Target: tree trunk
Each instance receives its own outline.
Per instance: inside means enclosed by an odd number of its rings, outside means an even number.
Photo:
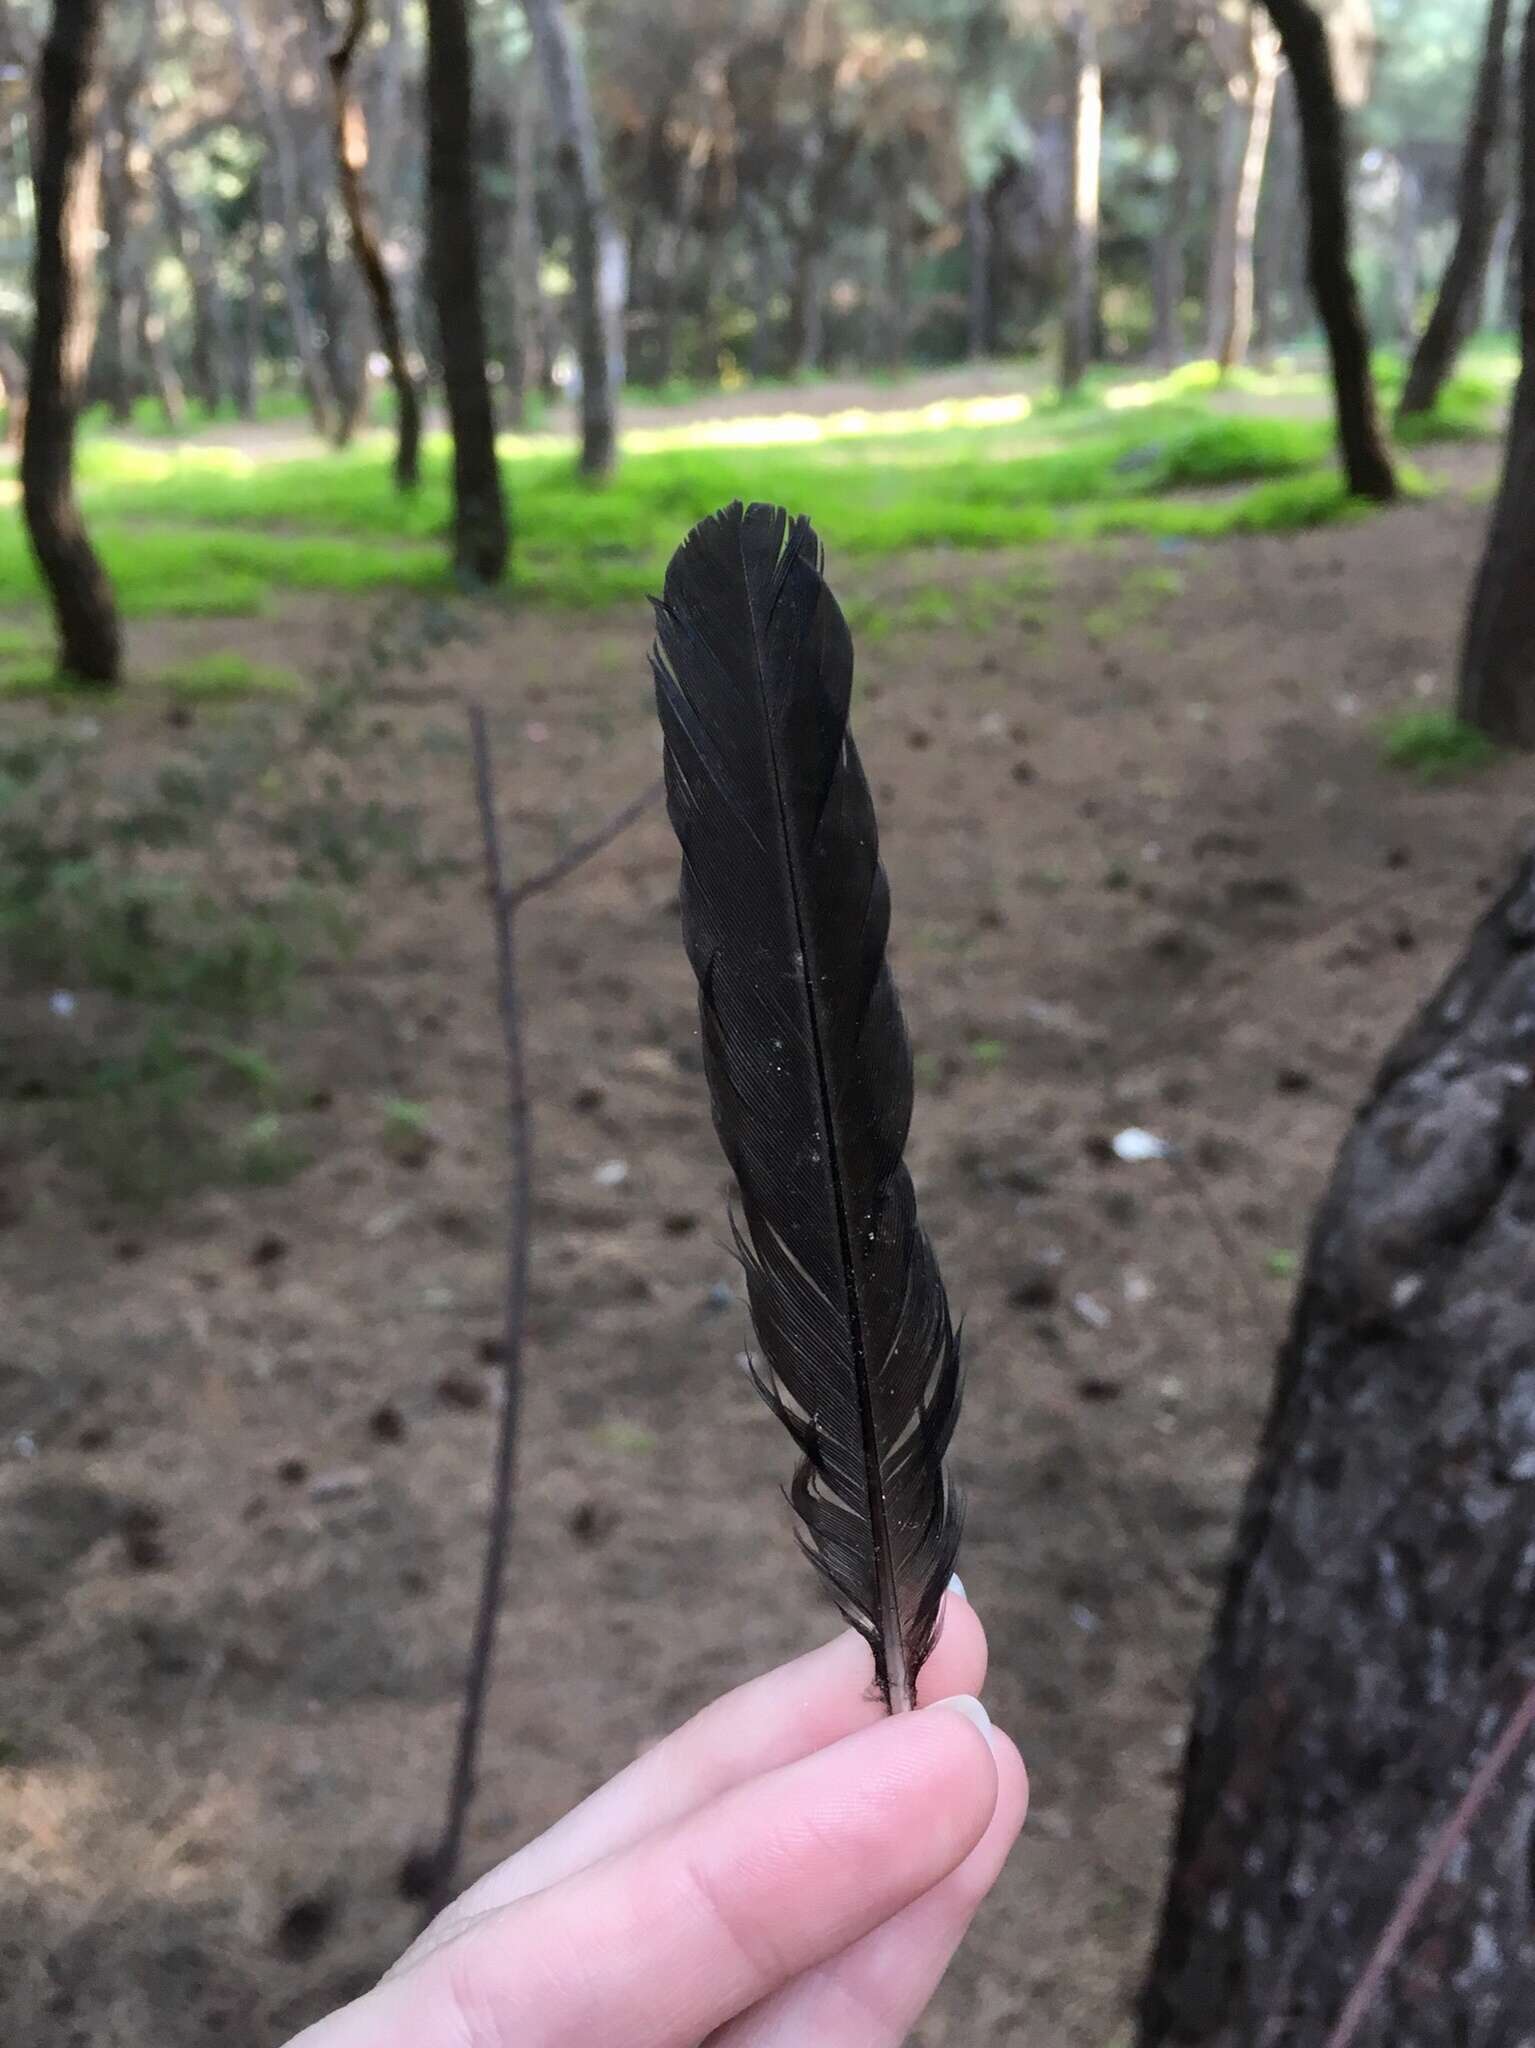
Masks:
[[[808,227],[797,239],[793,250],[785,347],[785,373],[795,379],[819,368],[823,337],[822,292],[823,238],[818,224],[813,228]]]
[[[722,67],[715,64],[699,79],[695,125],[679,174],[673,204],[657,238],[654,266],[656,336],[654,369],[657,382],[663,384],[674,374],[677,324],[681,292],[682,252],[697,208],[701,184],[712,146],[712,113],[725,96]]]
[[[612,232],[607,219],[595,125],[585,71],[576,51],[561,0],[523,0],[544,82],[555,142],[555,159],[573,215],[573,280],[581,393],[582,448],[580,466],[583,474],[600,477],[611,472],[616,454],[614,379],[621,335],[622,301],[614,308],[611,292],[604,293],[604,269],[611,269]]]
[[[528,390],[538,388],[540,379],[536,360],[540,327],[539,240],[536,200],[536,144],[538,109],[533,61],[527,58],[520,69],[514,90],[513,119],[513,182],[510,262],[508,268],[507,360],[504,367],[507,419],[516,426],[525,420]]]
[[[1529,1336],[1535,1265],[1535,858],[1527,858],[1511,888],[1481,922],[1457,968],[1387,1058],[1345,1144],[1318,1214],[1210,1652],[1198,1683],[1165,1914],[1140,2008],[1139,2048],[1322,2048],[1423,1856],[1535,1675],[1535,1364]],[[1361,2048],[1519,2048],[1535,2012],[1535,1932],[1528,1907],[1535,1754],[1525,1750],[1426,1903],[1354,2040]]]
[[[1223,372],[1246,363],[1252,341],[1255,290],[1254,246],[1276,94],[1282,63],[1278,39],[1254,22],[1251,34],[1251,69],[1242,106],[1229,197],[1223,199],[1219,238],[1225,247],[1219,274],[1220,296],[1211,300],[1210,354]]]
[[[400,489],[413,489],[419,481],[420,406],[389,273],[384,261],[364,176],[368,161],[368,133],[365,112],[349,81],[352,62],[368,23],[368,0],[351,0],[347,24],[340,41],[327,54],[333,89],[332,132],[340,194],[348,223],[353,252],[370,301],[380,348],[388,363],[396,406],[395,482]]]
[[[1479,312],[1480,296],[1501,208],[1494,172],[1505,91],[1505,57],[1511,0],[1490,0],[1484,44],[1471,106],[1459,173],[1457,237],[1431,314],[1412,358],[1398,411],[1402,419],[1431,411]]]
[[[880,348],[886,367],[897,371],[905,365],[911,328],[911,217],[908,188],[903,166],[896,162],[886,198],[884,248],[884,317]]]
[[[279,228],[279,262],[294,345],[316,429],[327,438],[334,438],[338,413],[337,401],[310,306],[299,257],[302,183],[298,153],[285,108],[268,82],[244,0],[224,0],[246,77],[259,110],[275,178],[275,197]],[[267,193],[269,207],[274,195]]]
[[[140,312],[139,352],[168,428],[178,433],[185,428],[187,415],[185,389],[166,338],[164,318],[151,303],[148,282],[141,277],[134,297]]]
[[[1507,436],[1504,468],[1484,553],[1472,594],[1460,664],[1459,709],[1462,718],[1494,738],[1523,748],[1535,748],[1535,0],[1531,0],[1524,35],[1521,81],[1519,250],[1522,364]]]
[[[1155,350],[1159,360],[1170,370],[1183,360],[1185,349],[1182,309],[1186,283],[1186,235],[1189,191],[1189,153],[1186,135],[1191,118],[1174,86],[1170,83],[1157,91],[1153,104],[1154,142],[1157,155],[1168,163],[1168,174],[1162,178],[1160,212],[1152,252]]]
[[[194,395],[209,414],[215,413],[225,392],[229,348],[227,309],[217,281],[212,233],[207,222],[180,194],[171,165],[162,153],[153,160],[162,218],[187,280],[191,314],[190,383]]]
[[[1336,414],[1345,472],[1351,493],[1383,502],[1396,498],[1398,486],[1380,421],[1370,369],[1369,340],[1350,263],[1348,161],[1343,121],[1324,22],[1309,0],[1265,0],[1294,78],[1308,206],[1310,281],[1330,351]]]
[[[1077,389],[1092,354],[1097,325],[1099,216],[1102,122],[1102,80],[1093,21],[1084,7],[1072,11],[1064,30],[1069,56],[1070,156],[1071,164],[1065,305],[1063,309],[1060,384],[1063,393]]]
[[[129,181],[127,163],[128,139],[108,110],[105,139],[99,150],[99,221],[101,233],[101,273],[100,316],[95,325],[94,358],[89,379],[89,394],[104,403],[113,424],[130,425],[139,386],[137,348],[140,323],[134,297],[130,266]]]
[[[427,65],[429,272],[439,332],[444,384],[454,445],[454,560],[459,576],[471,584],[499,582],[506,567],[509,539],[488,377],[473,161],[473,61],[465,0],[427,0]]]
[[[967,354],[971,360],[983,359],[994,352],[995,342],[992,296],[992,233],[988,194],[985,187],[972,184],[966,190],[967,309]]]
[[[58,621],[63,670],[93,685],[110,686],[121,681],[121,633],[111,586],[87,538],[74,493],[73,458],[78,397],[91,342],[90,281],[97,214],[100,162],[94,137],[99,96],[97,74],[102,38],[103,0],[55,0],[51,26],[41,54],[39,73],[39,146],[35,168],[34,321],[28,377],[28,402],[21,464],[24,513],[31,542]]]
[[[1297,261],[1295,227],[1300,197],[1297,128],[1293,82],[1282,68],[1276,88],[1268,166],[1255,253],[1254,347],[1260,356],[1269,357],[1279,343],[1295,338],[1305,301],[1304,260]]]

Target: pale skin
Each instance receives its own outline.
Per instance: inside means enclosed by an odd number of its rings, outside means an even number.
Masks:
[[[1023,1823],[1028,1787],[1019,1751],[976,1705],[987,1668],[985,1634],[968,1601],[948,1595],[940,1640],[918,1683],[918,1712],[889,1718],[869,1696],[870,1653],[851,1633],[724,1696],[642,1756],[543,1835],[498,1866],[449,1907],[372,1991],[303,2032],[288,2048],[808,2048],[898,2048],[921,2015],[977,1908],[998,1876]]]

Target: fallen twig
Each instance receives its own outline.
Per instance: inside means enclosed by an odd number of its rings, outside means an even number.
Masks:
[[[503,1396],[494,1456],[492,1491],[480,1585],[444,1823],[432,1860],[427,1919],[435,1917],[453,1895],[472,1800],[514,1514],[514,1487],[521,1404],[531,1236],[532,1118],[524,1052],[515,940],[515,913],[522,902],[556,884],[613,841],[656,798],[656,786],[629,803],[597,831],[515,889],[507,889],[495,801],[493,767],[485,711],[477,702],[468,709],[475,792],[483,849],[486,889],[494,915],[499,1014],[507,1078],[506,1118],[510,1170],[503,1323],[500,1358]]]

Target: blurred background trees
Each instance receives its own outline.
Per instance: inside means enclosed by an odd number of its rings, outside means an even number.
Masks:
[[[1507,323],[1510,232],[1502,52],[1510,10],[1445,0],[1284,0],[1272,11],[1235,0],[699,0],[471,1],[464,12],[478,75],[467,148],[483,247],[487,364],[506,417],[563,385],[584,402],[584,466],[604,468],[615,388],[937,363],[977,354],[1057,350],[1067,385],[1088,362],[1200,353],[1231,367],[1293,341],[1313,326],[1299,252],[1297,95],[1276,28],[1314,14],[1323,22],[1344,123],[1343,164],[1358,215],[1354,267],[1367,325],[1385,339],[1415,341],[1455,249],[1454,290],[1431,340],[1434,360],[1482,318]],[[85,395],[125,422],[139,406],[176,420],[299,394],[323,433],[345,442],[373,385],[402,391],[375,280],[351,261],[357,210],[338,120],[367,156],[362,189],[412,377],[441,370],[426,300],[426,24],[431,11],[388,0],[363,11],[296,0],[138,0],[113,14],[100,59],[101,308]],[[42,0],[12,0],[7,39],[23,55],[8,80],[0,185],[0,313],[12,348],[23,339],[33,170],[24,53],[46,26]],[[327,56],[346,54],[341,114]]]

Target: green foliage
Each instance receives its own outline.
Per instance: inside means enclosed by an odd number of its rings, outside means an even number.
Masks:
[[[1452,711],[1439,709],[1415,709],[1399,712],[1384,724],[1380,741],[1386,762],[1431,781],[1447,779],[1488,766],[1496,757],[1497,749],[1483,733],[1459,720]]]

